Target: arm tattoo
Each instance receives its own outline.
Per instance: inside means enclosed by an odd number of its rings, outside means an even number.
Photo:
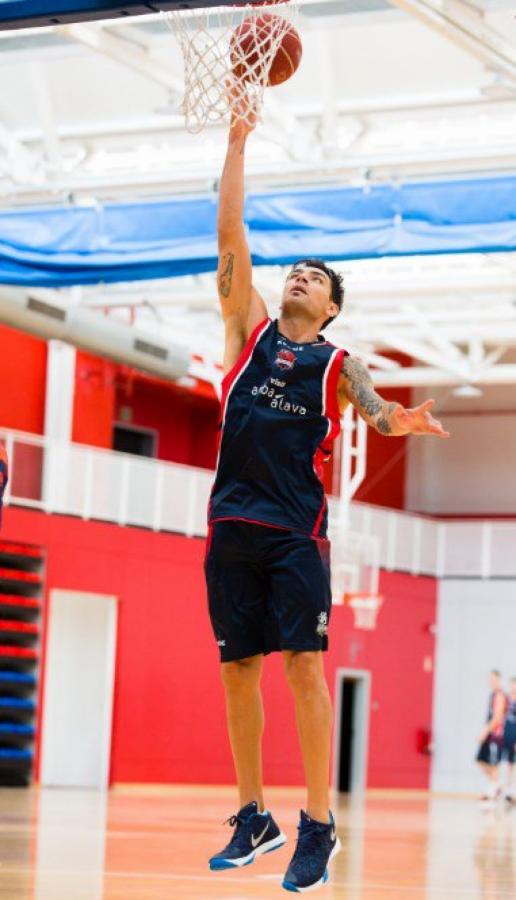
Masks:
[[[222,258],[218,277],[218,284],[220,293],[225,299],[229,296],[231,289],[234,265],[234,253],[228,253]]]
[[[377,420],[376,425],[377,430],[381,433],[387,435],[392,433],[392,429],[387,419],[382,416]]]
[[[382,434],[387,435],[392,434],[391,416],[396,408],[397,403],[388,403],[379,396],[375,391],[372,379],[366,367],[356,359],[348,356],[343,360],[342,373],[349,383],[349,398],[362,417],[370,420],[370,424]]]

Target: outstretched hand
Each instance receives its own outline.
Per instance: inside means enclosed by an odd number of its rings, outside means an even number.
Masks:
[[[417,435],[433,434],[439,437],[446,438],[450,436],[449,432],[445,431],[441,423],[431,415],[430,410],[435,404],[435,399],[430,399],[412,409],[408,409],[398,406],[395,411],[396,423],[404,432]]]

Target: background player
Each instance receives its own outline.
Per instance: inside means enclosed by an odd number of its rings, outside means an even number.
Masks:
[[[497,670],[491,670],[489,677],[490,694],[488,705],[487,721],[479,736],[479,749],[477,755],[477,761],[489,780],[488,792],[480,799],[486,802],[494,801],[500,796],[499,773],[499,768],[502,752],[505,719],[507,707],[507,698],[501,687],[501,673]]]
[[[2,521],[2,515],[3,499],[8,480],[8,460],[5,445],[1,440],[0,443],[0,528]]]
[[[516,748],[516,678],[511,678],[503,738],[502,758],[507,760],[507,775],[505,799],[510,803],[514,803],[513,784],[513,779]]]
[[[244,151],[252,127],[236,121],[230,130],[226,160],[220,186],[218,287],[225,327],[224,373],[219,461],[209,509],[210,532],[205,566],[212,626],[220,650],[228,727],[240,796],[240,812],[229,820],[235,828],[231,842],[210,860],[212,870],[248,865],[259,855],[281,846],[286,839],[264,806],[261,745],[264,721],[260,682],[264,653],[282,650],[287,680],[293,695],[307,787],[307,807],[301,814],[297,846],[282,885],[289,891],[304,892],[324,883],[328,879],[327,864],[340,847],[329,807],[329,770],[332,709],[320,652],[326,649],[331,602],[328,542],[326,538],[327,512],[320,466],[340,428],[340,413],[350,401],[369,424],[385,435],[447,434],[429,412],[432,400],[411,411],[384,401],[375,391],[366,367],[320,337],[320,331],[339,313],[343,300],[342,278],[318,260],[304,260],[294,265],[284,285],[280,320],[271,323],[264,301],[252,287],[251,261],[243,220],[244,196]]]

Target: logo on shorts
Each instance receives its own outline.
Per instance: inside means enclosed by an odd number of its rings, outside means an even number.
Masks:
[[[322,612],[317,616],[318,622],[316,629],[316,633],[321,637],[327,635],[328,631],[328,615],[326,612]]]
[[[217,645],[220,647],[225,647],[226,645],[226,641],[224,640],[217,640]]]
[[[294,366],[297,358],[295,353],[289,350],[279,350],[274,364],[284,371],[290,371]]]

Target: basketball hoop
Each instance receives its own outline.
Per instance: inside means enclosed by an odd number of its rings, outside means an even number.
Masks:
[[[374,630],[376,627],[377,615],[383,603],[383,595],[360,592],[358,593],[346,593],[343,598],[343,602],[352,609],[354,616],[354,627],[358,629],[367,630]]]
[[[182,105],[187,130],[192,133],[199,133],[208,122],[241,120],[253,125],[259,118],[263,103],[264,88],[269,85],[279,83],[295,71],[300,58],[300,41],[292,22],[297,10],[297,0],[260,0],[256,3],[211,7],[192,10],[180,10],[163,13],[167,24],[179,43],[184,59],[185,90]],[[274,78],[274,69],[282,53],[287,62],[287,69],[283,68],[283,77]],[[267,11],[274,7],[274,15]],[[297,49],[297,57],[290,51]]]

